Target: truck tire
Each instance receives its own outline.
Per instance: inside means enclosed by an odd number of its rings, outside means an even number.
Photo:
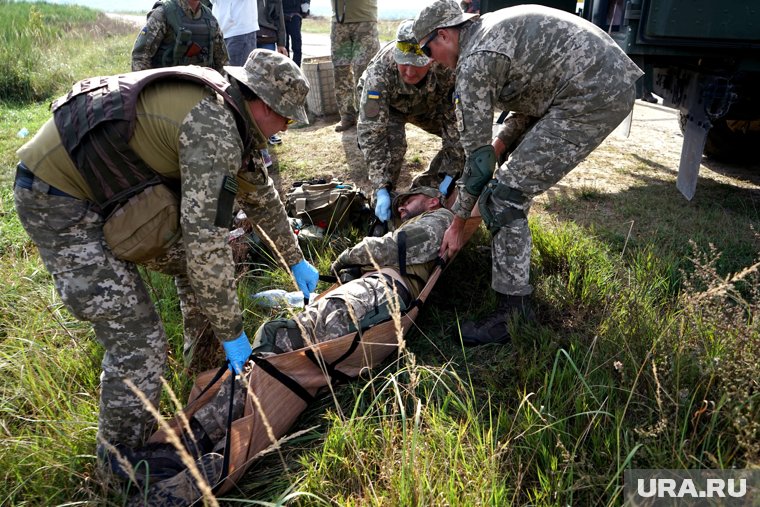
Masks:
[[[704,151],[705,155],[718,161],[733,162],[744,162],[757,157],[760,140],[760,121],[736,120],[721,119],[716,121],[708,134]]]
[[[744,162],[757,158],[757,148],[760,142],[760,120],[753,121],[745,120],[728,120],[724,118],[715,121],[707,137],[704,150],[704,155],[717,161],[732,162]],[[685,133],[686,117],[683,112],[679,112],[679,125],[681,133]]]

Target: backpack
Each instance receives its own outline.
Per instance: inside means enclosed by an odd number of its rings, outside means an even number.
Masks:
[[[370,212],[368,201],[364,193],[351,183],[345,183],[338,180],[311,180],[294,182],[291,189],[285,196],[285,208],[288,216],[302,220],[306,224],[312,224],[331,232],[337,228],[361,219]]]

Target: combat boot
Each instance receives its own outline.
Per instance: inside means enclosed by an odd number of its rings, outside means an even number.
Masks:
[[[465,321],[461,328],[462,341],[465,346],[475,346],[493,343],[503,344],[509,342],[511,338],[508,327],[511,321],[517,318],[528,321],[533,320],[534,314],[530,305],[530,296],[517,296],[498,294],[498,304],[494,313],[479,321]]]
[[[342,132],[348,130],[352,128],[356,125],[356,117],[352,116],[342,116],[340,121],[334,128],[335,132]]]

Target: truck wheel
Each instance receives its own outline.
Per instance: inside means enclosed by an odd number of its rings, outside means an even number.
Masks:
[[[705,155],[716,160],[730,162],[744,162],[756,157],[758,153],[757,149],[760,142],[760,121],[738,120],[732,120],[720,119],[715,122],[708,134],[704,151]]]
[[[757,147],[760,143],[760,120],[753,121],[747,120],[728,120],[724,119],[716,120],[708,134],[705,145],[704,154],[709,157],[719,161],[732,162],[744,162],[756,157],[757,153]],[[686,114],[679,112],[679,125],[681,133],[684,133],[686,122]]]

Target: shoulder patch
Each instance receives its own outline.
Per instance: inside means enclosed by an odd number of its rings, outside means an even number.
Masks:
[[[363,110],[364,116],[367,118],[373,118],[377,117],[380,111],[380,103],[376,100],[367,100],[364,105]]]
[[[367,92],[367,98],[370,100],[379,100],[380,98],[380,92],[371,90]]]

